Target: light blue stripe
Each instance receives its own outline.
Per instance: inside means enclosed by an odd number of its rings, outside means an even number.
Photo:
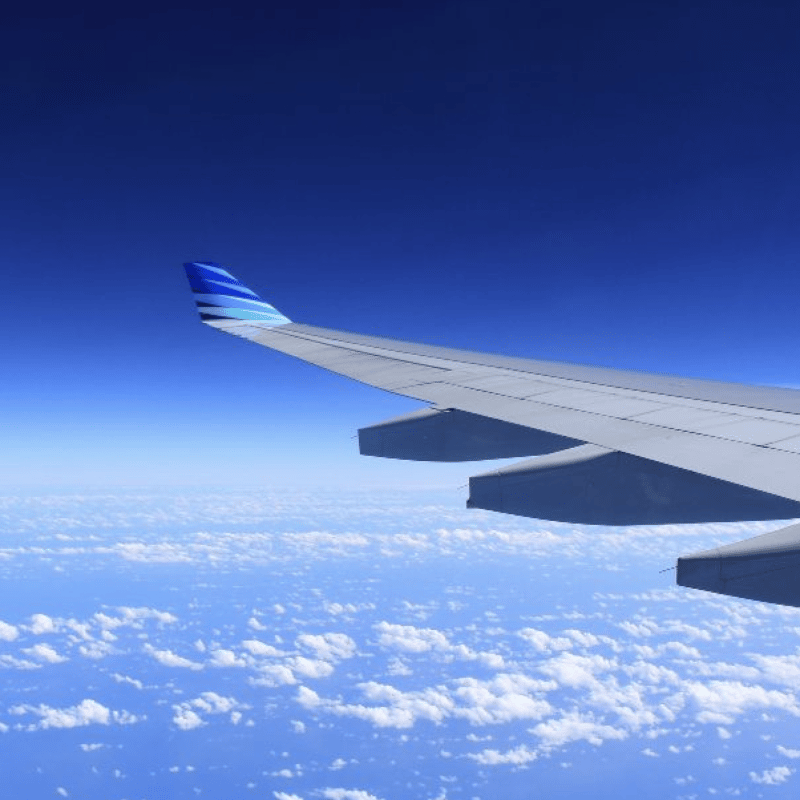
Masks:
[[[258,321],[270,324],[279,325],[291,323],[291,321],[278,312],[271,314],[267,312],[240,308],[209,307],[198,309],[203,313],[226,318]]]

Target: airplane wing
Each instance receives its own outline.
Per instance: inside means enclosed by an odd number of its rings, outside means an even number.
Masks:
[[[800,392],[554,362],[505,357],[375,337],[294,323],[214,262],[190,262],[185,267],[202,321],[211,327],[301,359],[363,383],[427,403],[421,411],[359,429],[360,452],[366,455],[428,461],[467,461],[515,457],[534,458],[471,477],[467,506],[536,518],[587,524],[622,525],[791,519],[800,517]],[[678,558],[677,583],[733,596],[800,606],[800,528],[799,524],[734,545]]]

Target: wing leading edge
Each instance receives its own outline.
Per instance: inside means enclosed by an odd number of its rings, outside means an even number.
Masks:
[[[536,456],[530,460],[472,477],[468,506],[542,519],[609,525],[792,519],[800,514],[800,392],[483,354],[362,335],[294,323],[214,262],[189,262],[185,266],[202,321],[213,328],[288,354],[363,383],[429,403],[429,408],[359,430],[361,454],[425,461],[457,461]],[[800,606],[800,554],[800,525],[776,533],[778,540],[763,537],[678,559],[678,584],[736,596]]]

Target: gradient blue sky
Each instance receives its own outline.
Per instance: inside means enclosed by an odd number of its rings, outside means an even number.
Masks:
[[[5,427],[0,484],[71,484],[458,485],[469,468],[399,464],[358,458],[352,436],[359,427],[416,406],[210,330],[199,323],[180,263],[188,259],[217,260],[296,321],[473,349],[749,382],[800,385],[800,324],[797,319],[800,194],[800,6],[781,2],[677,3],[500,2],[242,4],[91,7],[7,12],[2,31],[2,211],[5,264],[1,404]]]

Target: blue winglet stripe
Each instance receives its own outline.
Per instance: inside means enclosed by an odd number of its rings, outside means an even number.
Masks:
[[[219,282],[229,283],[241,287],[245,286],[243,284],[220,267],[212,269],[195,262],[190,265],[191,269],[187,266],[187,271],[191,277],[193,275],[201,279],[213,280]]]
[[[219,264],[215,262],[190,262],[183,265],[187,268],[187,273],[193,274],[210,279],[219,281],[223,281],[240,286],[245,286],[241,282]]]
[[[228,285],[206,281],[199,281],[195,279],[190,279],[190,285],[194,293],[203,294],[216,294],[247,299],[261,301],[258,295],[246,289],[243,291],[239,289],[235,289]]]

